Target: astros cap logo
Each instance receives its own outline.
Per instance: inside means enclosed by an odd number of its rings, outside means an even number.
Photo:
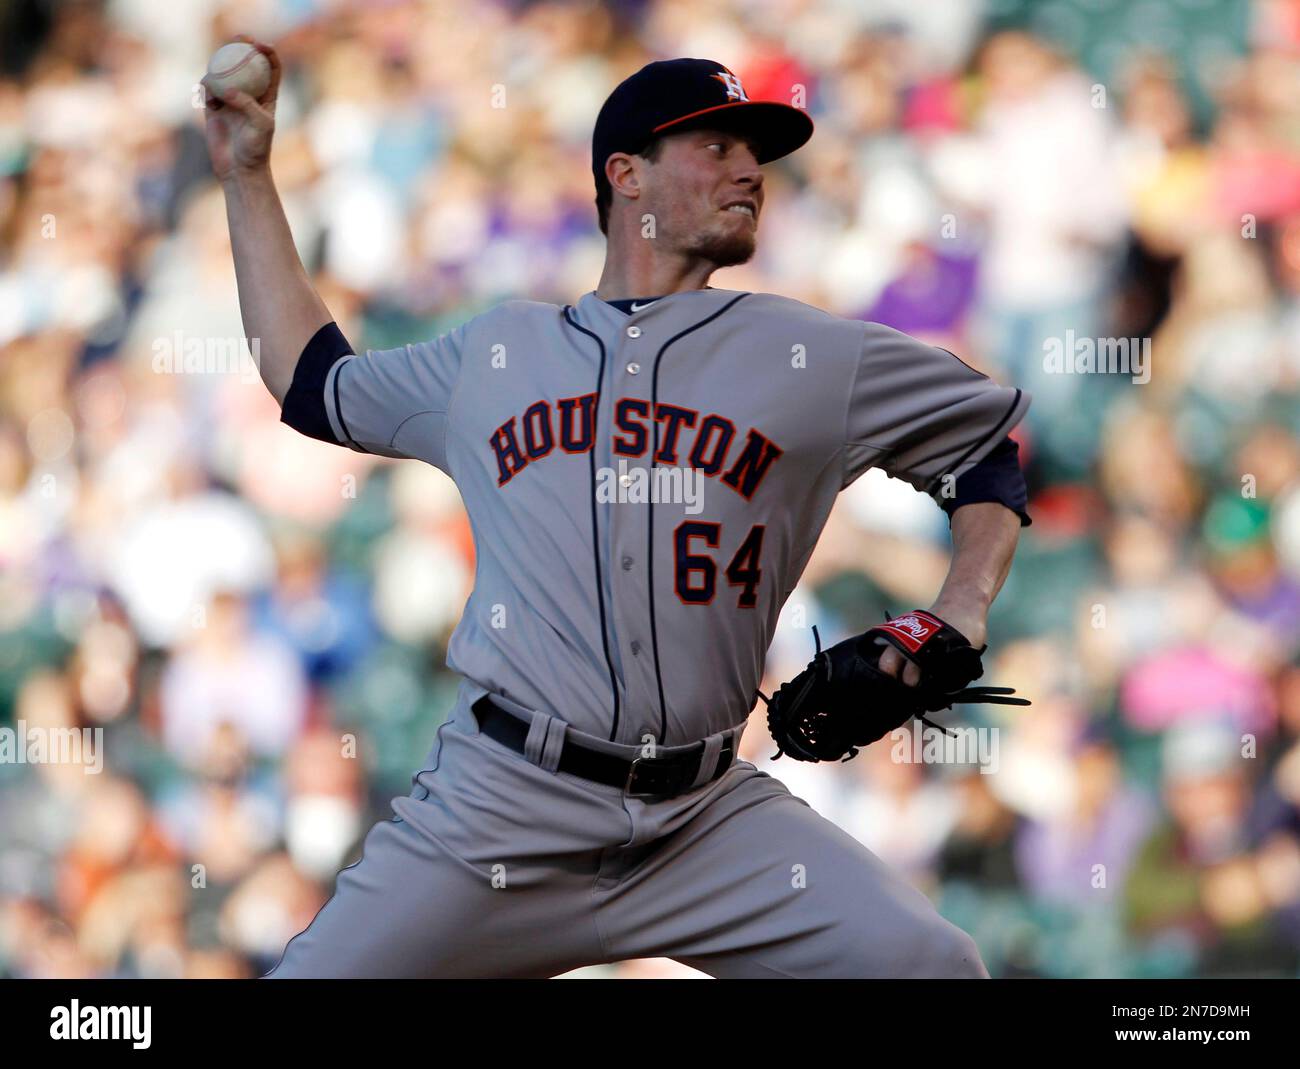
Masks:
[[[727,89],[727,99],[732,100],[747,101],[749,100],[738,76],[724,69],[723,71],[713,74],[712,77],[722,82]]]

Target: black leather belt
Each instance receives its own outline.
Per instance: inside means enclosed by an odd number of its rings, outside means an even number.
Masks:
[[[561,750],[558,771],[605,784],[622,787],[629,796],[641,798],[671,798],[691,788],[698,774],[705,745],[702,741],[696,749],[665,757],[626,759],[586,747],[566,737]],[[520,754],[524,754],[530,725],[484,696],[474,703],[472,710],[483,733]],[[734,759],[734,735],[723,742],[713,774],[704,782],[712,782],[727,771]]]

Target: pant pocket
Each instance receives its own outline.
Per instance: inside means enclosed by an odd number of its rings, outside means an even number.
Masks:
[[[432,792],[422,781],[425,777],[435,774],[440,766],[443,744],[443,732],[452,727],[458,712],[454,712],[439,725],[435,733],[435,738],[423,767],[412,775],[412,790],[409,797],[418,801],[426,800]]]

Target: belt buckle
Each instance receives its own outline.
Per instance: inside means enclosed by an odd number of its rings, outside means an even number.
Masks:
[[[643,792],[638,792],[633,790],[633,782],[636,776],[637,769],[646,758],[639,757],[632,760],[629,766],[629,771],[624,786],[624,793],[631,797],[654,797],[654,795]]]
[[[663,760],[658,758],[637,757],[631,761],[627,778],[624,787],[624,792],[630,797],[647,799],[652,798],[669,798],[680,792],[669,789],[662,791],[636,791],[633,786],[639,768],[644,763]],[[676,786],[676,779],[674,778],[671,786]],[[671,779],[672,777],[671,770],[667,770]]]

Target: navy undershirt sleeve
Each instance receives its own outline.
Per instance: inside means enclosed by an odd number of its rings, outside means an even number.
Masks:
[[[994,450],[964,474],[957,478],[955,496],[941,500],[940,504],[951,520],[956,509],[964,505],[983,502],[999,502],[1020,516],[1022,527],[1030,525],[1031,521],[1027,511],[1027,486],[1019,463],[1018,444],[1007,436]]]
[[[335,363],[354,352],[335,322],[331,321],[320,328],[307,343],[296,365],[292,382],[282,405],[281,421],[303,434],[333,444],[340,444],[332,431],[325,406],[324,385],[329,372]]]

